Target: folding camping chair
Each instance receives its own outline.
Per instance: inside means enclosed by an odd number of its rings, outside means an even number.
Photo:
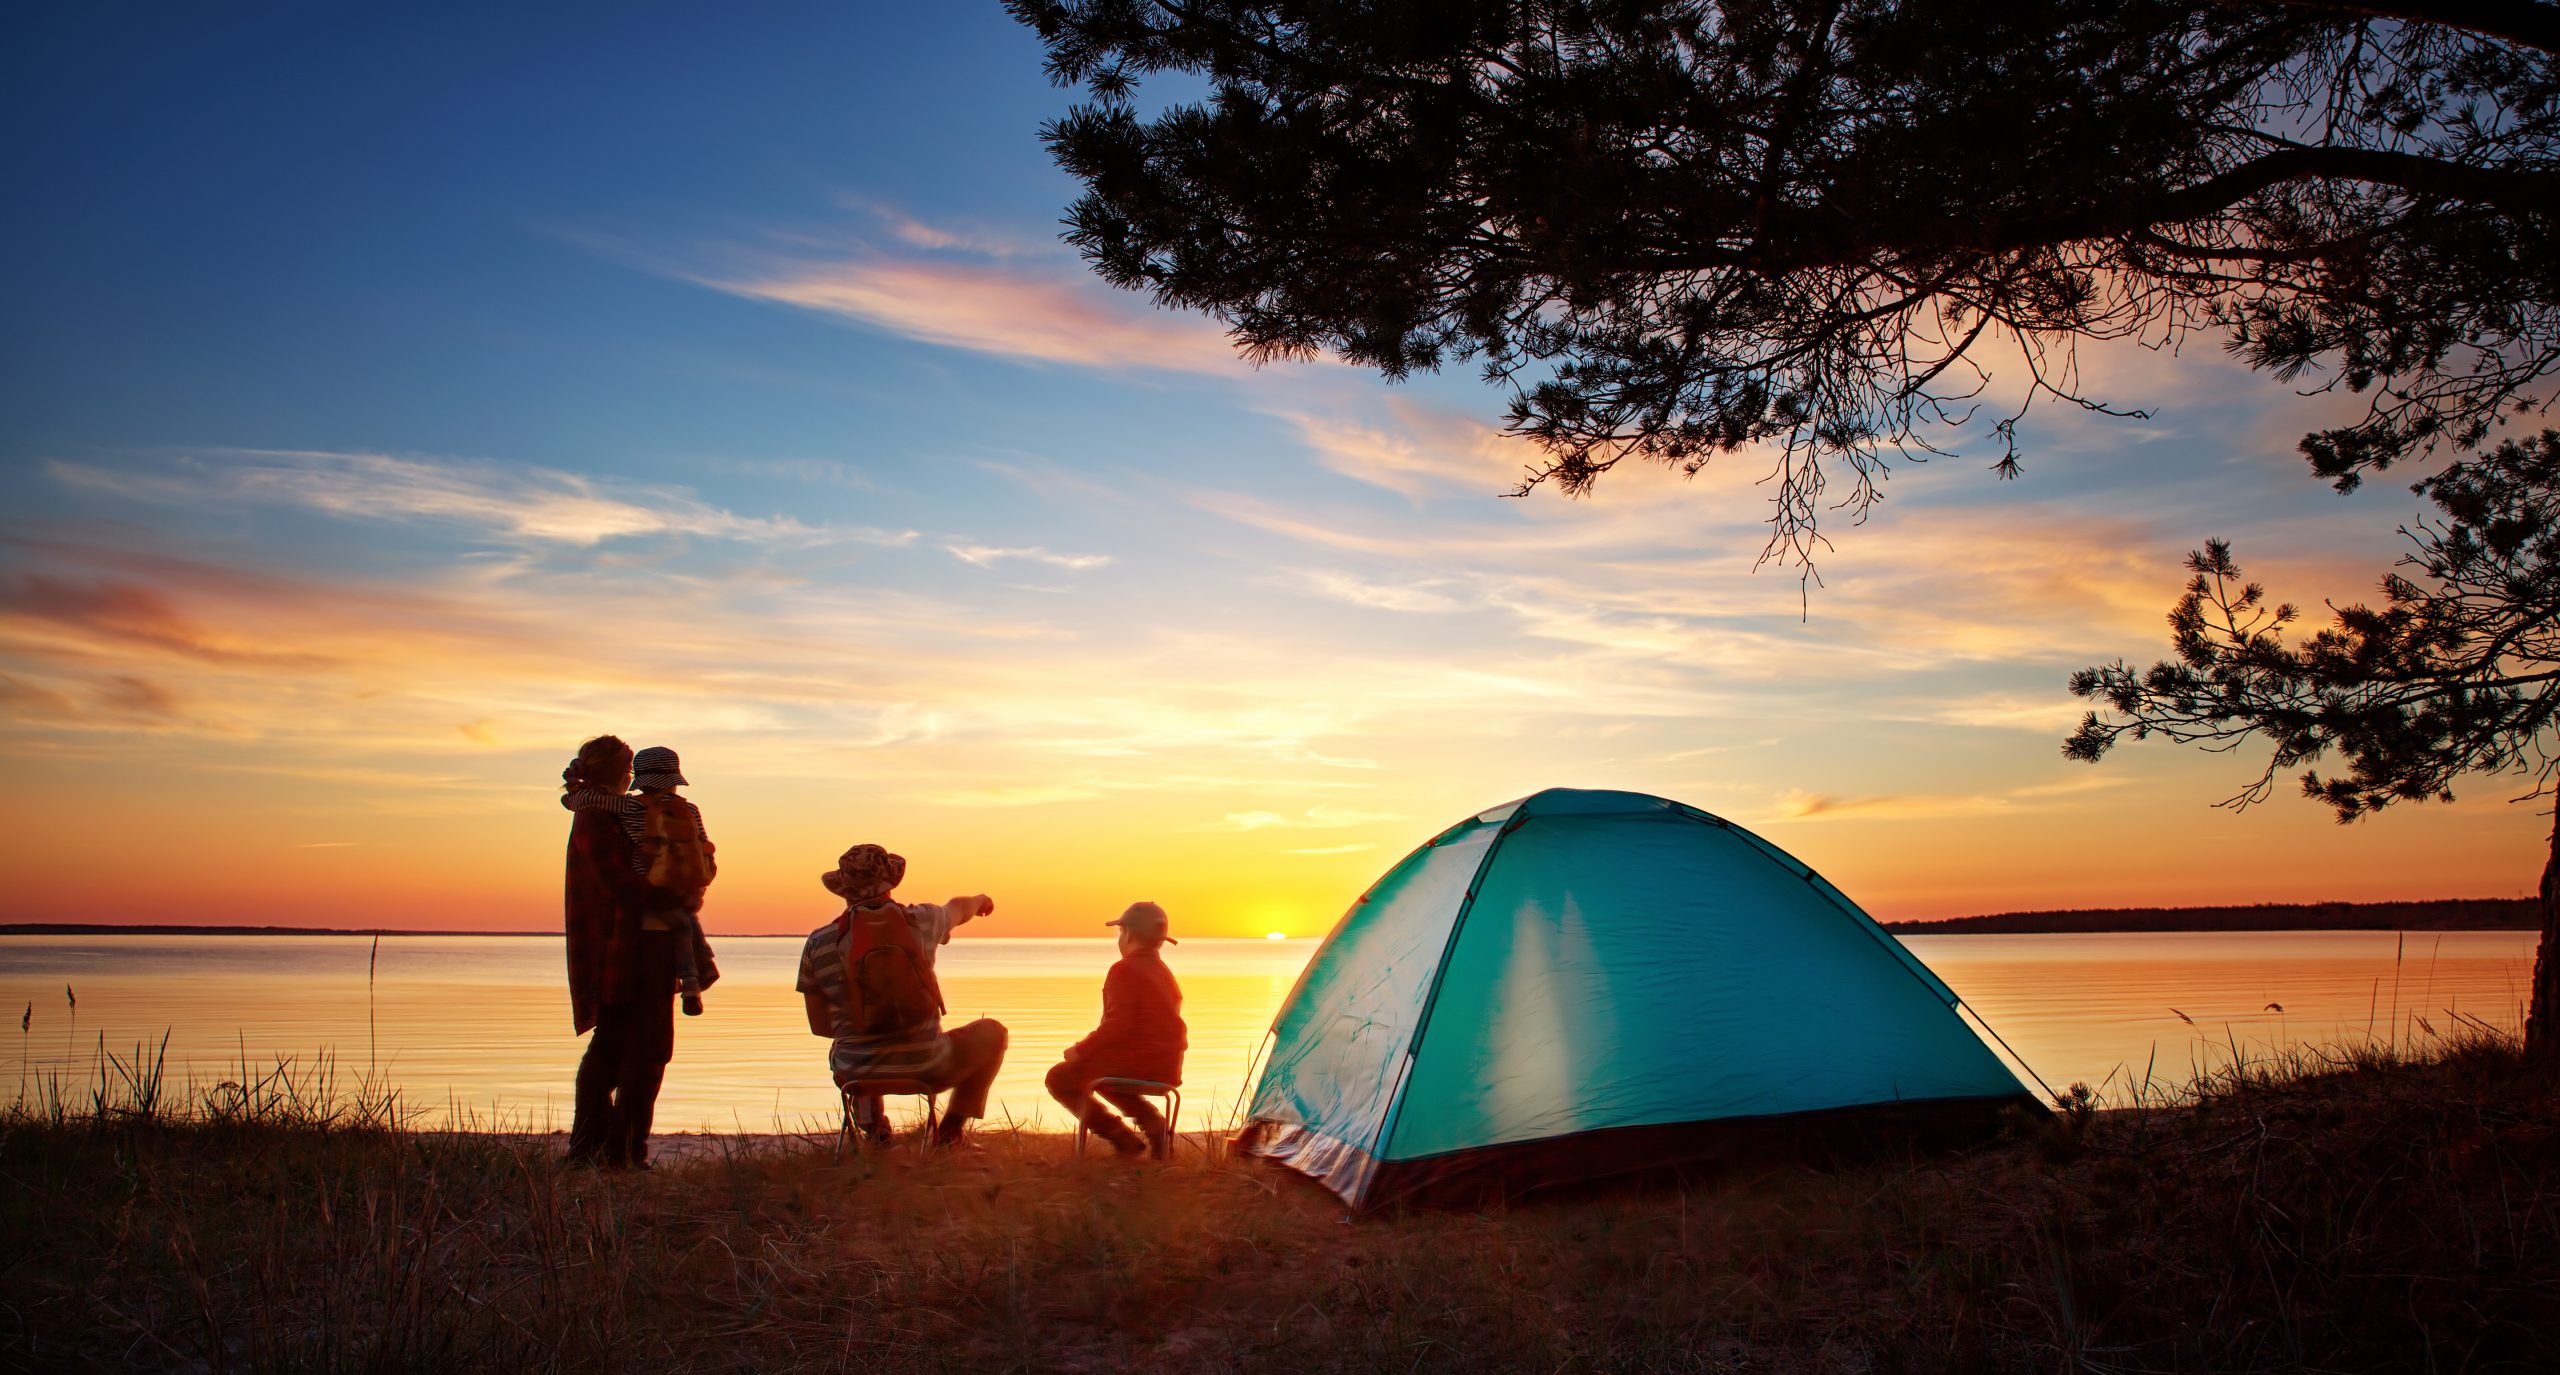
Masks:
[[[843,1113],[839,1139],[839,1158],[850,1154],[857,1145],[860,1135],[856,1120],[857,1100],[869,1096],[918,1096],[925,1099],[924,1142],[928,1148],[934,1141],[939,1118],[938,1096],[943,1091],[922,1081],[908,1078],[869,1078],[840,1083]]]
[[[1169,1157],[1172,1144],[1178,1142],[1178,1124],[1182,1095],[1177,1087],[1163,1082],[1125,1077],[1107,1076],[1093,1080],[1088,1091],[1097,1093],[1106,1090],[1166,1100],[1168,1106],[1165,1114]],[[1078,1120],[1075,1150],[1078,1157],[1084,1154],[1088,1130],[1081,1116]]]

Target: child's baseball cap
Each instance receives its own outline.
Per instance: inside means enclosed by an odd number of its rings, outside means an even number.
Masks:
[[[1180,942],[1169,935],[1169,917],[1161,906],[1151,901],[1140,901],[1130,905],[1119,918],[1106,922],[1105,926],[1120,927],[1145,936],[1150,936],[1176,945]]]

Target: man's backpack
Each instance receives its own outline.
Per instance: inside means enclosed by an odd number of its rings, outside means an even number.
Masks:
[[[932,968],[904,907],[892,901],[850,908],[841,920],[846,926],[843,945],[848,1002],[854,1034],[880,1037],[903,1036],[937,1029],[944,1005]]]
[[[671,793],[643,793],[644,818],[641,849],[646,860],[645,877],[651,885],[690,901],[700,898],[717,872],[709,844],[703,838],[698,812]]]

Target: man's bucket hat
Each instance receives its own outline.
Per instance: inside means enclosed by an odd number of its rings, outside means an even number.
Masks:
[[[880,845],[866,843],[852,846],[842,854],[836,868],[822,875],[822,884],[832,893],[850,903],[859,904],[888,894],[903,880],[906,864],[904,857],[890,852]]]

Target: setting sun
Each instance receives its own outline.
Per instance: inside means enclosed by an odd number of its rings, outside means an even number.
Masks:
[[[1282,941],[1288,938],[1286,932],[1275,931],[1266,933],[1266,939],[1272,941]]]

